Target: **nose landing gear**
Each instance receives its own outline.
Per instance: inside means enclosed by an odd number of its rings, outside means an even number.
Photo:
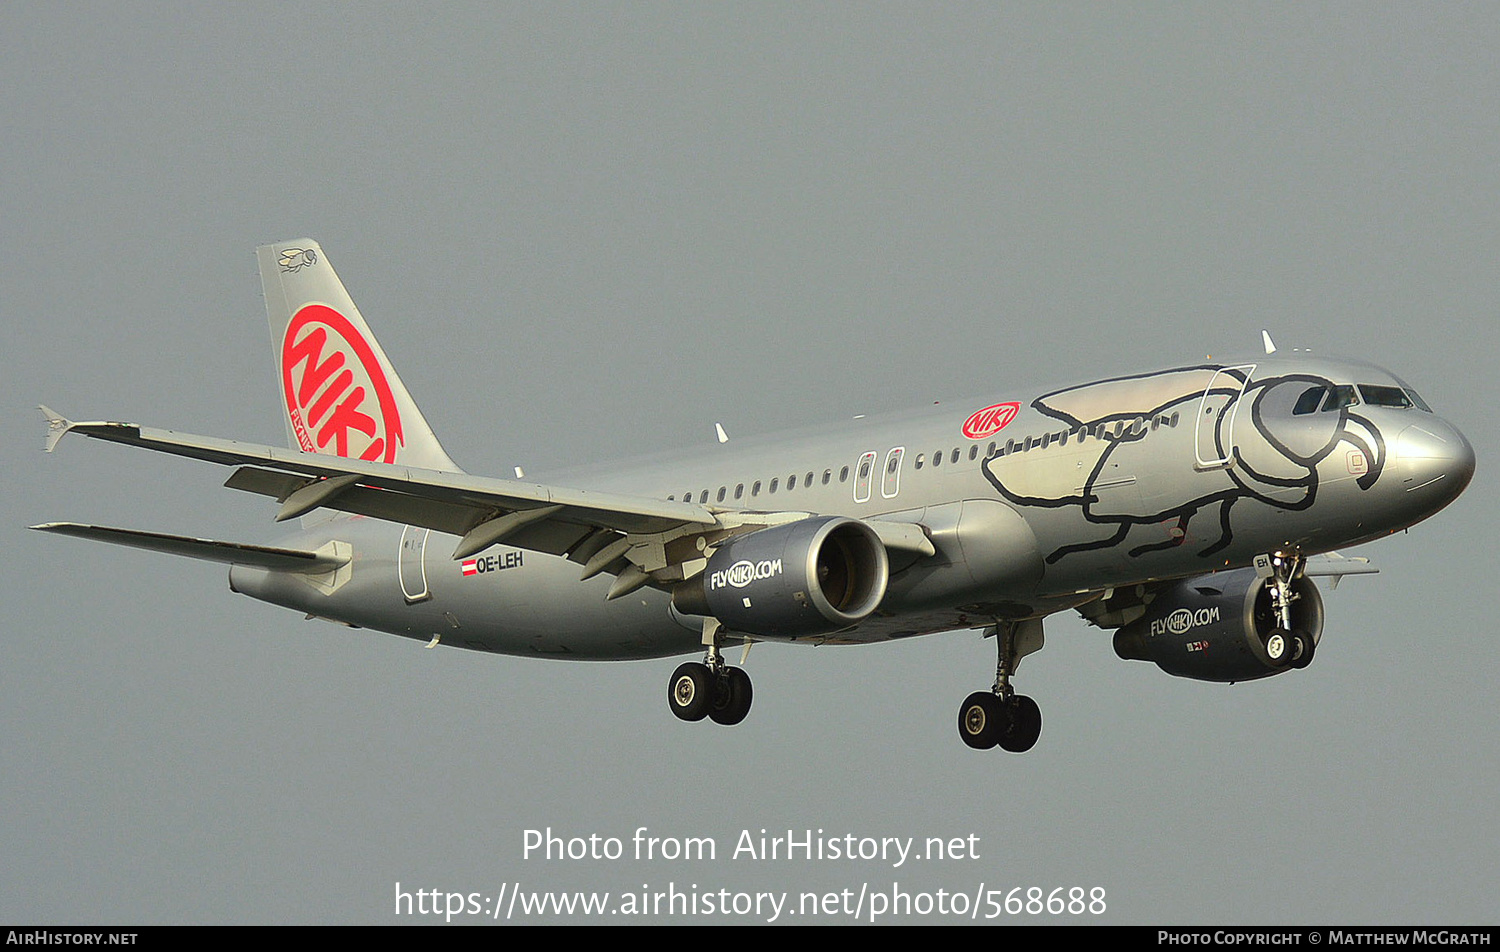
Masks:
[[[1275,626],[1266,637],[1265,648],[1268,659],[1277,667],[1305,668],[1310,664],[1315,653],[1316,641],[1311,633],[1294,629],[1293,605],[1301,597],[1292,584],[1302,575],[1306,561],[1300,556],[1269,553],[1255,557],[1253,563],[1258,575],[1265,580],[1265,585],[1276,620]]]

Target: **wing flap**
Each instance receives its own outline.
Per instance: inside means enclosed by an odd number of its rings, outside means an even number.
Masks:
[[[349,513],[395,522],[419,526],[454,535],[464,535],[474,523],[477,515],[484,511],[469,503],[456,503],[398,492],[354,486],[341,490],[335,498],[324,503],[326,507]],[[294,493],[317,482],[296,475],[251,467],[241,467],[224,483],[226,487],[254,493],[285,501]]]

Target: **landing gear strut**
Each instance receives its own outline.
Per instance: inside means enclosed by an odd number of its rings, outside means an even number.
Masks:
[[[997,637],[997,663],[995,684],[990,690],[972,693],[960,707],[958,722],[959,735],[965,744],[976,749],[988,749],[997,746],[1012,752],[1025,752],[1035,745],[1041,732],[1042,719],[1039,707],[1030,697],[1014,694],[1010,679],[1022,657],[1041,648],[1043,641],[1041,622],[1035,619],[1024,621],[1000,621],[991,632]]]
[[[1299,597],[1292,584],[1301,574],[1304,562],[1301,556],[1275,553],[1255,557],[1254,563],[1257,573],[1263,578],[1277,624],[1265,638],[1266,657],[1277,667],[1306,668],[1313,660],[1316,644],[1311,633],[1293,630],[1293,604]]]
[[[746,718],[752,704],[753,692],[750,677],[743,669],[727,665],[722,659],[720,627],[718,621],[705,621],[703,639],[707,650],[703,662],[688,662],[679,666],[673,674],[668,687],[669,707],[674,715],[685,721],[698,721],[706,717],[721,725],[736,725]]]

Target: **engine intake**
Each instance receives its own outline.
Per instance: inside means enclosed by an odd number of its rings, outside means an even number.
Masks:
[[[1113,647],[1122,659],[1151,661],[1168,674],[1204,681],[1233,682],[1270,676],[1289,669],[1269,656],[1266,640],[1278,626],[1270,589],[1251,567],[1182,580],[1160,594],[1148,607],[1143,617],[1116,630]],[[1323,601],[1315,585],[1305,577],[1292,582],[1292,631],[1310,636],[1315,644],[1320,637],[1324,621]]]
[[[874,611],[885,595],[889,574],[887,552],[873,529],[859,520],[834,516],[813,518],[753,531],[720,544],[700,577],[674,590],[673,603],[679,612],[711,615],[733,631],[772,637],[796,637],[828,633],[855,625]]]

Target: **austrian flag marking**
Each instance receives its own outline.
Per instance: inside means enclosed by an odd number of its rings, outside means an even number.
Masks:
[[[962,430],[964,436],[973,440],[983,439],[999,431],[1009,424],[1018,414],[1020,407],[1019,402],[1008,402],[993,405],[977,411],[970,416],[963,425]]]
[[[404,440],[399,413],[392,389],[370,343],[346,317],[327,305],[309,304],[300,309],[289,322],[281,347],[281,373],[286,407],[299,445],[303,451],[392,463]]]
[[[462,577],[466,577],[497,572],[522,567],[524,563],[523,553],[519,549],[506,552],[496,552],[464,560],[460,564]]]

